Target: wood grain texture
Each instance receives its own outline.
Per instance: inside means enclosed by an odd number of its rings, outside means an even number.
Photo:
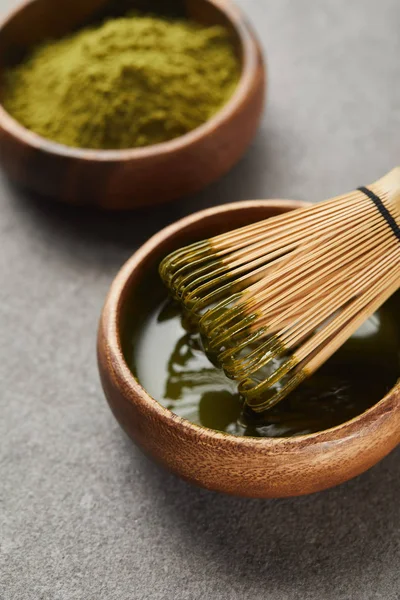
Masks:
[[[74,149],[51,142],[27,130],[10,117],[0,104],[0,162],[11,179],[34,192],[62,201],[77,204],[89,204],[111,209],[124,209],[170,201],[198,191],[230,170],[247,149],[257,130],[264,106],[266,72],[260,47],[251,29],[238,9],[229,2],[218,0],[175,0],[168,2],[186,15],[206,25],[218,23],[226,25],[232,32],[237,51],[242,63],[242,76],[236,91],[230,101],[210,121],[186,135],[166,143],[140,149],[105,151]],[[105,0],[28,0],[10,14],[0,26],[0,81],[2,71],[16,60],[31,46],[49,37],[58,37],[99,18],[142,5],[140,0],[125,0],[121,2]]]
[[[158,462],[186,480],[209,489],[241,496],[270,498],[309,494],[337,485],[362,473],[380,460],[400,443],[400,388],[399,384],[382,400],[360,416],[337,427],[318,433],[286,439],[260,439],[231,436],[197,426],[171,413],[152,398],[135,379],[123,357],[120,334],[122,317],[128,301],[145,277],[149,267],[175,248],[196,238],[209,236],[301,206],[301,202],[277,201],[250,201],[210,209],[188,217],[165,229],[148,241],[127,263],[115,279],[105,304],[100,323],[98,338],[98,358],[102,384],[112,411],[123,428],[141,449]],[[131,302],[130,311],[135,308]]]

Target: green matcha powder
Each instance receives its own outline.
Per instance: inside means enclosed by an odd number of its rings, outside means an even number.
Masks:
[[[172,20],[135,13],[122,18],[110,20],[99,26],[85,29],[64,39],[48,42],[32,51],[22,64],[7,72],[3,93],[3,104],[6,110],[25,127],[47,138],[68,146],[96,149],[118,149],[140,147],[163,142],[183,135],[209,120],[231,97],[239,78],[239,64],[228,31],[221,26],[205,27],[183,20]]]

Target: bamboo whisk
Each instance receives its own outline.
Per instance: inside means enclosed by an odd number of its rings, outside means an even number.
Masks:
[[[400,286],[400,167],[370,186],[302,209],[283,214],[181,249],[164,259],[160,267],[160,274],[174,297],[180,301],[198,323],[207,354],[223,368],[228,376],[238,381],[240,392],[254,410],[260,412],[273,406],[321,366]]]

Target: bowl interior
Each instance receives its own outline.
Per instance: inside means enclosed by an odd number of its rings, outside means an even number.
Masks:
[[[208,0],[56,0],[29,0],[12,14],[3,25],[0,30],[0,70],[20,62],[32,46],[39,44],[48,39],[57,39],[85,26],[98,23],[107,18],[121,16],[134,9],[174,17],[186,17],[205,25],[223,25],[229,29],[239,59],[243,64],[244,50],[241,36],[233,21],[228,14]]]
[[[260,206],[234,211],[227,214],[216,214],[194,221],[191,225],[181,229],[176,229],[173,234],[164,236],[159,244],[153,247],[152,251],[146,254],[136,270],[130,284],[127,285],[121,307],[119,329],[123,351],[127,363],[131,366],[135,364],[134,347],[142,332],[143,323],[146,319],[163,301],[166,297],[166,292],[158,275],[158,266],[161,260],[170,252],[186,244],[200,240],[273,215],[277,210],[273,208]],[[386,304],[384,310],[390,312],[391,316],[390,323],[394,321],[397,331],[396,336],[400,338],[400,321],[399,317],[400,299],[400,294],[397,294]],[[377,402],[385,393],[376,398]],[[393,385],[397,382],[394,376]],[[400,376],[400,361],[398,374]],[[400,358],[400,346],[398,352]]]

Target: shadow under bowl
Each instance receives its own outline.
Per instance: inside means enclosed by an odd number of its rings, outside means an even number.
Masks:
[[[111,409],[122,427],[143,451],[161,464],[186,480],[209,489],[240,496],[272,498],[309,494],[337,485],[362,473],[379,461],[400,443],[400,387],[399,383],[379,402],[355,418],[336,427],[316,433],[290,438],[263,438],[237,437],[195,425],[169,411],[149,395],[132,374],[124,355],[124,334],[129,329],[128,322],[137,321],[140,325],[145,309],[156,305],[166,296],[161,283],[157,285],[157,272],[160,261],[170,252],[189,243],[213,236],[250,223],[303,206],[301,202],[276,200],[240,202],[206,210],[185,218],[158,233],[139,249],[121,270],[113,283],[104,307],[100,323],[98,339],[98,358],[102,384]]]
[[[1,83],[6,69],[19,62],[30,48],[50,38],[59,38],[86,25],[98,22],[108,17],[121,15],[135,8],[186,17],[207,26],[218,24],[228,27],[241,65],[241,77],[233,96],[223,108],[206,123],[191,132],[171,141],[142,148],[122,150],[91,150],[72,148],[48,140],[28,130],[11,117],[0,104],[0,162],[9,178],[24,188],[52,199],[80,205],[92,205],[110,209],[127,209],[171,201],[200,190],[229,171],[242,156],[255,135],[263,112],[266,74],[261,49],[254,34],[239,10],[228,0],[118,0],[28,0],[12,11],[0,25],[0,100],[1,96]]]

